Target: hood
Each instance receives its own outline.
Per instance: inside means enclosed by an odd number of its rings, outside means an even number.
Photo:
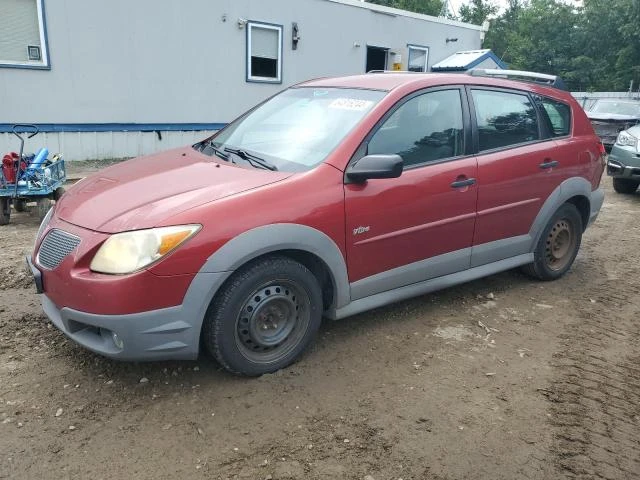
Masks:
[[[592,120],[608,121],[623,122],[625,121],[630,122],[635,122],[640,120],[640,116],[634,115],[615,114],[615,113],[586,112],[589,119]]]
[[[626,131],[632,135],[637,138],[640,138],[640,124],[636,125],[627,129]]]
[[[165,219],[202,204],[277,182],[288,177],[291,173],[239,167],[202,154],[188,146],[152,155],[138,158],[115,165],[85,178],[69,189],[56,206],[57,216],[67,222],[88,229],[109,233],[153,227],[158,225]]]

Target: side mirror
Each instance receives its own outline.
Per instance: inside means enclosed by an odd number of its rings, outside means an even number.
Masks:
[[[397,155],[367,155],[349,166],[346,171],[346,176],[352,183],[362,183],[369,179],[395,178],[400,177],[403,171],[403,160],[401,156]]]

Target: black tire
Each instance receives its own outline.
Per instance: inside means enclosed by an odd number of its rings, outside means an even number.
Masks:
[[[624,194],[631,194],[635,193],[637,189],[640,184],[640,182],[634,180],[614,177],[613,180],[613,185],[614,189],[617,193]]]
[[[257,376],[279,370],[295,362],[312,342],[321,323],[323,307],[321,289],[315,276],[305,266],[287,257],[273,256],[249,264],[235,272],[216,295],[205,316],[202,333],[203,342],[208,350],[225,369],[235,374],[249,376]]]
[[[56,202],[62,197],[65,192],[65,190],[63,187],[58,187],[55,191],[54,190],[53,197]]]
[[[0,225],[5,225],[9,224],[10,220],[11,210],[11,204],[9,198],[0,198]]]
[[[561,277],[570,269],[580,248],[583,229],[582,217],[575,206],[567,203],[563,205],[557,210],[545,228],[534,251],[534,262],[521,268],[525,273],[535,278],[546,281],[555,280]]]
[[[36,208],[35,210],[38,216],[40,222],[42,222],[52,205],[51,199],[47,197],[38,198]]]
[[[23,212],[27,209],[26,206],[26,200],[22,199],[17,199],[13,201],[13,206],[17,213],[18,212]]]

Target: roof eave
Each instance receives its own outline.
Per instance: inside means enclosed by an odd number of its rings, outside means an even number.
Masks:
[[[376,12],[393,16],[400,16],[453,26],[479,31],[483,31],[483,27],[479,25],[475,25],[457,21],[408,11],[374,4],[365,1],[355,0],[323,0],[334,3],[365,9]]]

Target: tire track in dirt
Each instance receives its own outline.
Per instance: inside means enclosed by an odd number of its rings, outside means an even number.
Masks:
[[[635,479],[640,475],[640,442],[637,435],[640,430],[640,385],[637,380],[640,357],[633,355],[633,345],[640,336],[640,328],[632,329],[623,339],[618,335],[592,336],[591,331],[599,326],[595,320],[586,320],[568,327],[569,334],[563,341],[564,350],[554,355],[554,367],[557,373],[547,396],[551,402],[552,424],[556,430],[554,437],[556,463],[560,469],[574,478]],[[622,316],[615,314],[615,320],[622,321]],[[596,357],[592,352],[602,355]]]
[[[582,273],[584,284],[592,283],[588,291],[575,290],[574,308],[577,320],[567,326],[559,337],[561,348],[554,356],[552,364],[555,374],[548,390],[543,391],[550,403],[551,423],[554,429],[552,456],[560,473],[567,478],[619,480],[640,478],[640,359],[640,323],[634,320],[640,309],[640,302],[636,296],[638,269],[628,256],[629,252],[608,248],[617,238],[609,236],[609,230],[605,225],[592,240],[587,252],[588,259]],[[629,236],[637,233],[638,227],[628,218],[624,230]],[[595,247],[607,253],[595,261],[589,251]],[[604,224],[615,220],[608,217]]]

